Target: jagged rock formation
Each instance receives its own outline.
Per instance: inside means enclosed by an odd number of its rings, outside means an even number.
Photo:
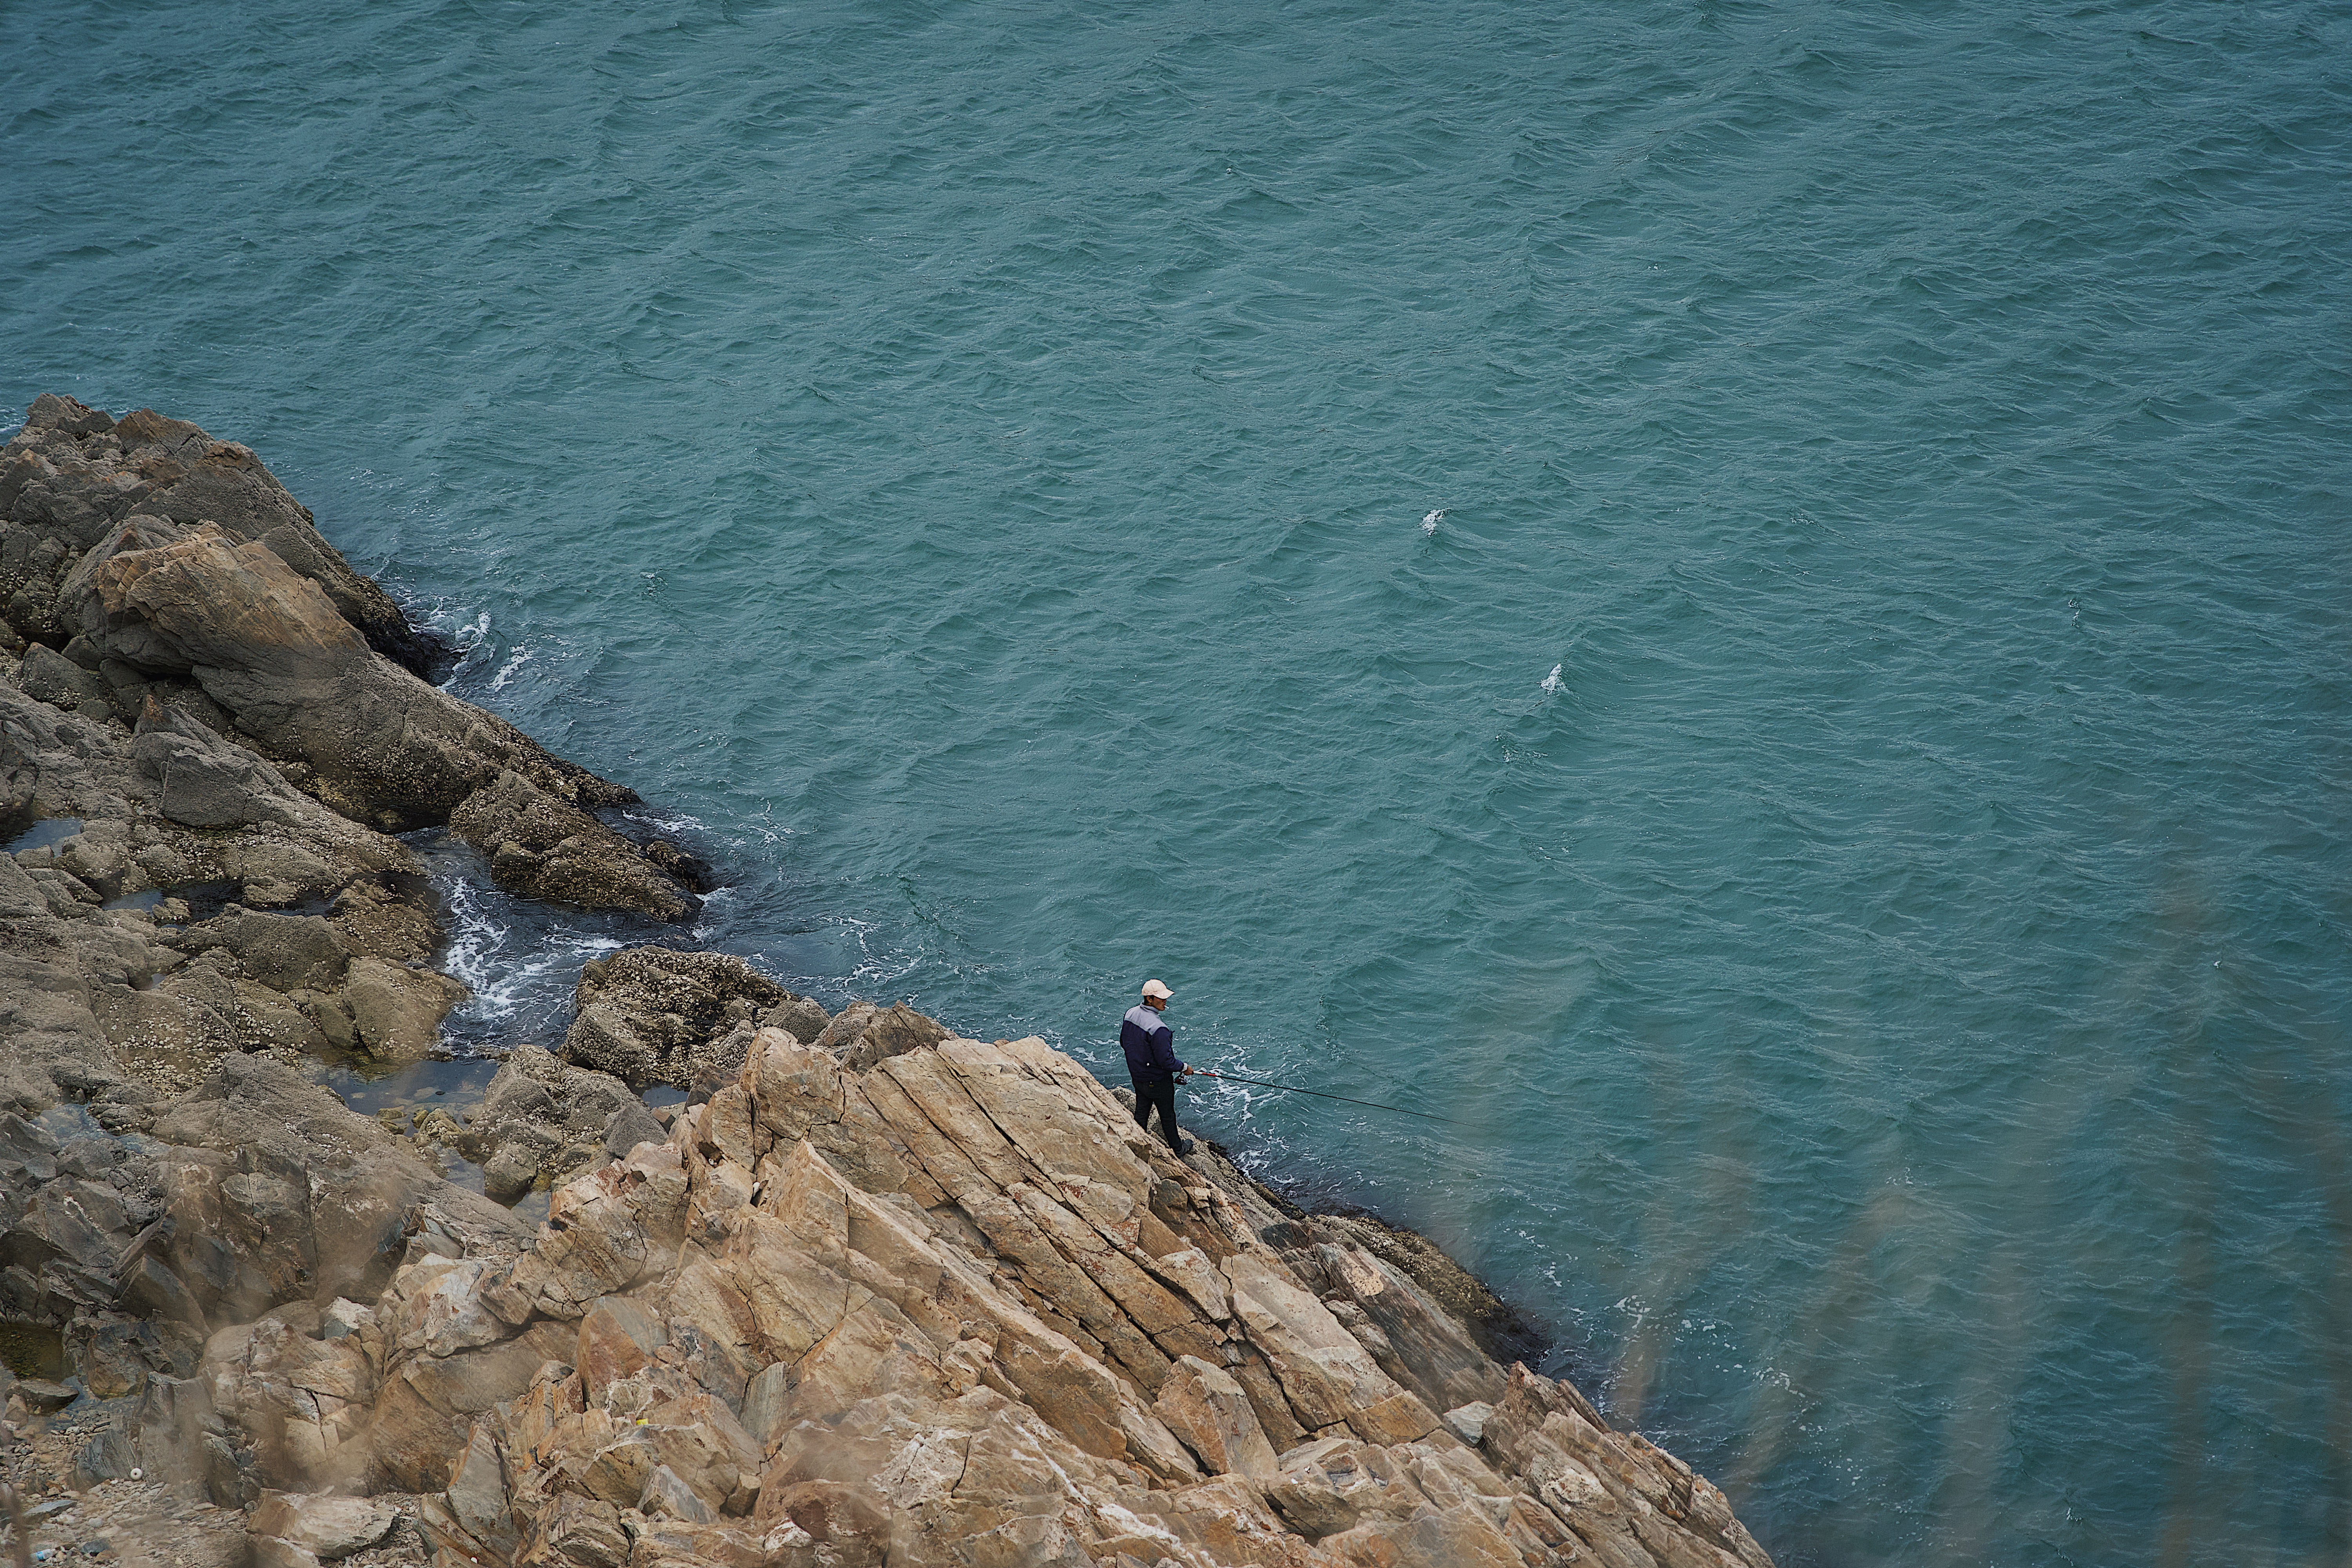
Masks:
[[[230,1050],[329,1048],[389,1063],[413,1058],[432,1046],[439,1020],[463,992],[447,977],[417,966],[439,937],[412,857],[398,842],[350,822],[289,787],[268,762],[216,734],[194,742],[170,721],[142,721],[140,731],[58,710],[0,679],[0,788],[9,805],[0,834],[42,820],[73,830],[0,860],[0,1105],[35,1113],[67,1099],[131,1108],[195,1084]],[[236,895],[257,905],[323,907],[326,914],[298,916],[228,903],[202,921],[184,899],[160,899],[144,908],[109,907],[111,900],[169,890]],[[208,824],[193,827],[169,814],[201,787]],[[247,790],[247,821],[217,804],[232,787]],[[202,748],[203,772],[178,760],[184,743]]]
[[[89,720],[146,722],[176,737],[149,748],[165,795],[200,818],[221,809],[243,755],[212,756],[200,731],[211,730],[275,764],[275,775],[354,821],[391,833],[446,822],[488,856],[500,884],[537,896],[683,921],[699,905],[671,873],[590,813],[636,796],[552,755],[505,721],[450,697],[418,678],[425,646],[381,591],[349,567],[249,450],[143,409],[118,423],[69,399],[43,395],[0,456],[0,607],[11,644],[28,643],[15,683],[37,700]],[[685,858],[665,846],[664,862],[690,873]],[[170,780],[183,769],[199,783],[175,791]]]
[[[772,1027],[759,1032],[738,1079],[677,1120],[671,1137],[563,1186],[530,1249],[404,1267],[357,1341],[376,1400],[371,1484],[422,1496],[425,1531],[450,1561],[646,1567],[660,1563],[1352,1564],[1768,1564],[1714,1487],[1634,1435],[1615,1432],[1570,1386],[1495,1363],[1408,1274],[1314,1220],[1252,1225],[1253,1206],[1171,1156],[1083,1068],[1038,1042],[941,1041],[850,1071],[829,1051]],[[206,1357],[216,1379],[281,1381],[329,1353],[281,1341],[216,1340]],[[337,1473],[331,1456],[300,1454],[282,1484],[315,1488]],[[360,1386],[361,1361],[337,1351],[337,1374]]]
[[[622,952],[584,965],[575,993],[576,1017],[565,1038],[562,1054],[572,1063],[614,1075],[637,1089],[661,1083],[682,1088],[712,1087],[732,1079],[740,1069],[755,1026],[782,1026],[800,1039],[814,1040],[834,1022],[819,1004],[796,994],[733,955],[646,947]]]
[[[320,1329],[320,1300],[375,1298],[408,1258],[519,1247],[528,1234],[505,1209],[445,1181],[408,1148],[274,1058],[229,1054],[205,1084],[142,1119],[149,1132],[130,1131],[104,1108],[57,1104],[29,1119],[0,1111],[0,1319],[59,1331],[76,1382],[51,1393],[0,1373],[0,1398],[20,1422],[31,1405],[92,1406],[98,1434],[74,1457],[72,1480],[82,1488],[128,1476],[136,1465],[198,1484],[228,1506],[253,1500],[288,1448],[325,1453],[366,1427],[355,1385],[305,1382],[294,1426],[234,1422],[251,1395],[231,1388],[223,1405],[198,1374],[222,1328],[268,1318],[285,1333]]]

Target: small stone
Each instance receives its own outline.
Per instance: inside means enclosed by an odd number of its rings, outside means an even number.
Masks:
[[[1494,1405],[1486,1402],[1474,1402],[1445,1412],[1442,1418],[1446,1426],[1465,1443],[1475,1446],[1481,1441],[1485,1426],[1494,1414]]]
[[[343,1339],[374,1321],[374,1313],[372,1308],[338,1297],[321,1314],[321,1339],[331,1342]]]

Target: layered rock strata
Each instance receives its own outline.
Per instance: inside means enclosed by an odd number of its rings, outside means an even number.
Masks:
[[[1716,1488],[1635,1435],[1615,1431],[1571,1386],[1495,1363],[1412,1277],[1322,1221],[1286,1219],[1171,1156],[1080,1066],[1036,1041],[940,1040],[852,1070],[832,1051],[772,1027],[756,1031],[738,1078],[677,1119],[670,1136],[562,1187],[529,1250],[420,1260],[404,1268],[360,1334],[376,1402],[368,1485],[419,1496],[424,1530],[448,1561],[646,1568],[661,1563],[1350,1564],[1767,1564]],[[254,1345],[216,1337],[206,1363],[230,1383],[264,1373]],[[339,1473],[312,1460],[275,1479],[314,1489]]]

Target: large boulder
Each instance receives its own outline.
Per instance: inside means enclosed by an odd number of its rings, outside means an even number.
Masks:
[[[153,803],[165,817],[189,827],[214,828],[264,822],[296,823],[302,819],[305,803],[278,770],[248,749],[228,741],[181,710],[149,699],[139,721],[131,754],[141,773],[154,782]]]
[[[488,857],[493,879],[503,887],[537,897],[597,908],[634,910],[672,922],[698,913],[701,903],[643,852],[584,811],[513,770],[505,770],[494,781],[470,793],[450,816],[451,828]]]
[[[259,542],[241,542],[207,522],[154,548],[116,550],[93,571],[73,612],[89,646],[142,673],[188,675],[268,755],[296,760],[313,772],[316,793],[352,818],[397,829],[439,823],[473,790],[496,782],[503,770],[519,769],[563,799],[601,805],[625,803],[635,795],[551,756],[509,724],[459,701],[375,655],[322,591]]]
[[[467,1158],[483,1165],[489,1196],[509,1202],[537,1184],[561,1182],[583,1168],[625,1153],[640,1142],[662,1141],[666,1131],[629,1086],[612,1075],[565,1064],[540,1047],[516,1047],[493,1078],[478,1107],[450,1142]]]
[[[446,661],[446,646],[414,626],[379,586],[356,571],[319,534],[312,514],[291,497],[247,447],[215,440],[199,426],[142,408],[119,422],[68,397],[46,394],[33,403],[24,425],[0,458],[0,516],[51,527],[88,547],[106,526],[142,515],[156,523],[212,521],[240,542],[257,542],[313,582],[373,648],[421,676]]]
[[[730,1079],[740,1069],[751,1024],[780,1009],[805,1026],[807,1003],[737,956],[645,946],[586,963],[575,991],[576,1017],[565,1038],[563,1053],[568,1060],[614,1076],[637,1089],[662,1083],[686,1088]]]

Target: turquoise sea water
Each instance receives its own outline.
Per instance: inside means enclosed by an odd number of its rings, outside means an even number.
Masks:
[[[118,412],[147,403],[255,446],[347,551],[468,648],[455,686],[685,818],[733,879],[698,933],[824,994],[906,998],[983,1037],[1038,1031],[1097,1065],[1138,981],[1164,976],[1189,1058],[1443,1113],[1446,1127],[1285,1097],[1192,1096],[1201,1124],[1263,1163],[1426,1228],[1555,1331],[1562,1367],[1716,1479],[1784,1564],[2341,1563],[2352,1546],[2352,854],[2347,849],[2352,330],[2352,11],[2326,4],[1288,5],[99,4],[0,6],[0,402],[59,389]],[[463,1042],[547,1037],[581,954],[640,934],[615,921],[556,931],[442,849],[476,1003]]]

